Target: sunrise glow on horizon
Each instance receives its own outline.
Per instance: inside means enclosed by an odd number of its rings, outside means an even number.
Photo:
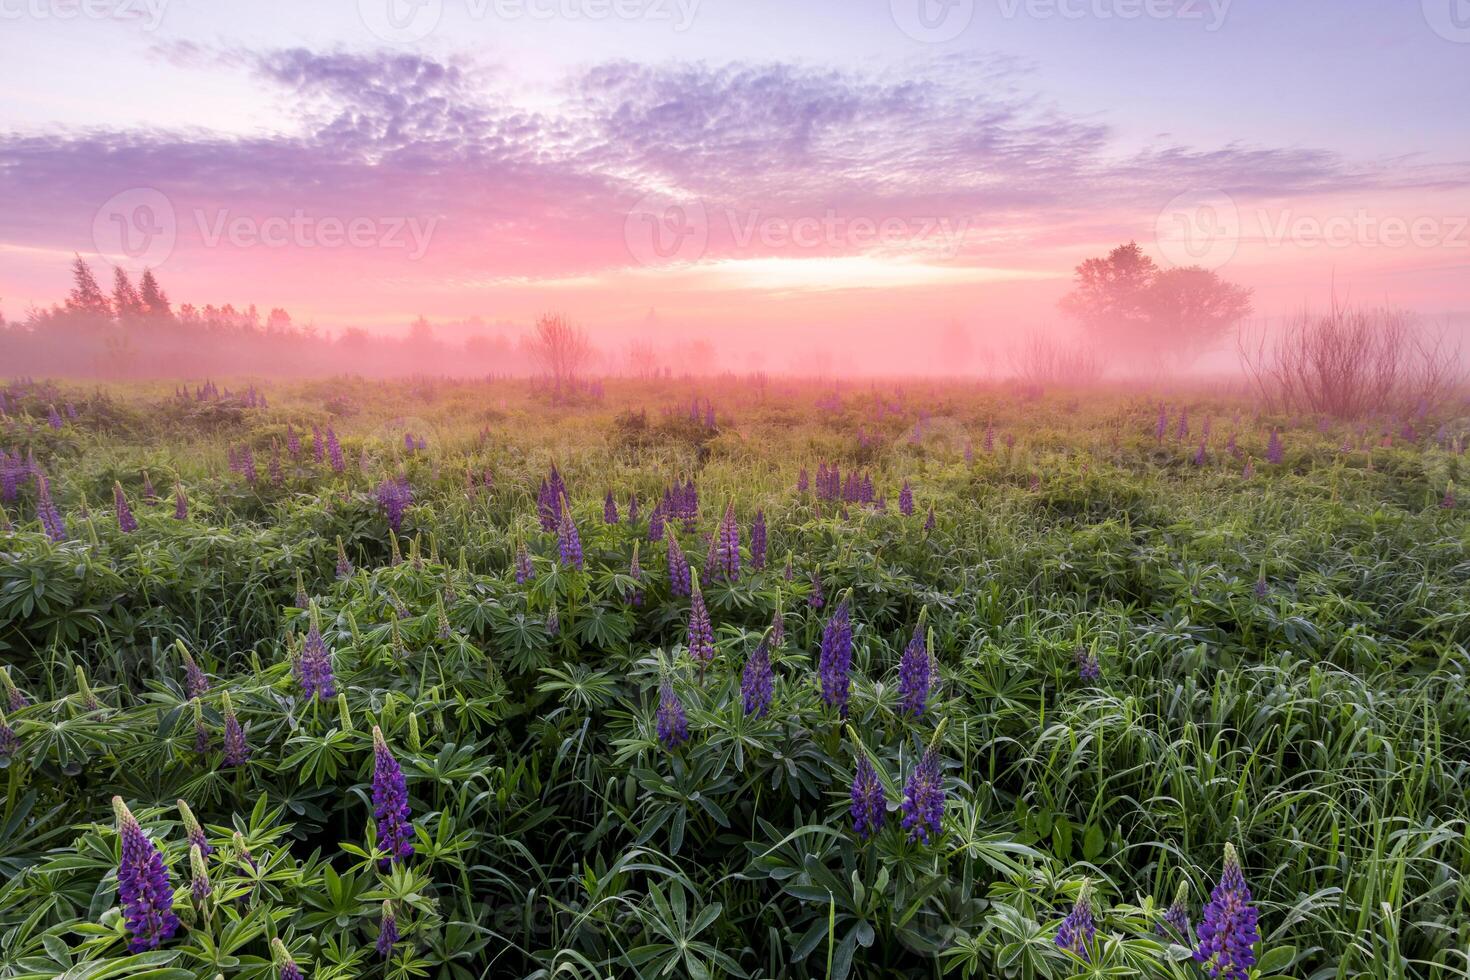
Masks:
[[[654,321],[717,340],[776,329],[813,344],[842,332],[862,367],[886,364],[884,337],[917,324],[959,324],[982,346],[1025,330],[1070,330],[1057,308],[1080,263],[1133,240],[1162,268],[1200,264],[1253,291],[1255,316],[1268,319],[1339,294],[1401,306],[1454,325],[1470,311],[1470,139],[1459,98],[1470,81],[1470,40],[1434,4],[1273,4],[1255,0],[1056,0],[895,0],[866,4],[643,0],[615,3],[367,0],[314,6],[138,0],[86,4],[8,0],[1,22],[12,86],[0,133],[0,310],[13,320],[64,298],[74,252],[101,268],[154,269],[176,303],[258,305],[327,331],[403,332],[410,322],[526,324],[543,310],[561,310],[591,331],[620,334]]]

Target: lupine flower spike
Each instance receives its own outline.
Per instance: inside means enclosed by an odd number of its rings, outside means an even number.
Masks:
[[[206,859],[199,846],[190,846],[191,896],[197,907],[203,908],[212,893],[212,888],[208,877]]]
[[[1172,904],[1166,909],[1161,920],[1156,926],[1156,932],[1160,937],[1182,939],[1185,945],[1193,947],[1195,940],[1193,927],[1190,921],[1187,902],[1189,886],[1188,881],[1181,881]]]
[[[572,518],[569,501],[564,501],[561,511],[558,528],[558,539],[561,564],[581,570],[583,566],[583,553],[578,532]]]
[[[1260,941],[1257,910],[1253,907],[1251,893],[1245,879],[1233,844],[1227,843],[1224,850],[1224,859],[1221,877],[1204,907],[1197,932],[1199,942],[1194,954],[1195,960],[1203,965],[1211,977],[1217,980],[1247,980],[1250,968],[1256,963],[1254,945]]]
[[[1058,947],[1072,953],[1084,961],[1089,961],[1089,946],[1095,940],[1096,928],[1091,901],[1091,883],[1084,879],[1073,907],[1060,926],[1054,940]]]
[[[828,706],[837,708],[842,719],[847,717],[850,688],[850,675],[852,644],[852,632],[850,618],[850,597],[845,595],[824,627],[819,656],[819,670],[822,699]]]
[[[925,710],[931,686],[933,670],[932,659],[924,631],[924,612],[921,612],[920,621],[915,627],[911,639],[902,656],[899,669],[899,685],[901,712],[915,718],[921,717]]]
[[[222,711],[224,719],[224,764],[228,767],[236,767],[244,765],[249,759],[250,751],[246,738],[245,732],[234,711],[228,691],[222,691]]]
[[[0,759],[9,759],[19,748],[19,737],[9,723],[3,710],[0,710]]]
[[[855,733],[849,727],[849,731],[855,746],[856,763],[850,791],[850,811],[854,831],[860,839],[867,840],[881,829],[886,815],[887,798],[878,772]]]
[[[932,737],[929,744],[906,783],[900,807],[902,814],[902,828],[909,832],[910,841],[920,840],[930,844],[931,836],[940,833],[945,805],[945,794],[938,747],[946,723],[942,721]]]
[[[209,843],[204,830],[186,802],[180,798],[176,802],[189,844],[199,849],[205,858],[214,853],[214,849]]]
[[[279,980],[305,980],[304,975],[282,942],[279,938],[272,938],[271,943],[272,958],[278,970]]]
[[[2,668],[0,672],[0,685],[4,688],[8,710],[13,712],[18,711],[28,706],[30,702],[26,695],[15,685],[8,668]]]
[[[702,681],[705,669],[713,659],[715,654],[712,628],[706,605],[700,588],[698,574],[690,571],[691,599],[690,614],[687,629],[687,645],[691,658],[698,664]]]
[[[381,869],[386,870],[389,866],[413,855],[413,830],[410,820],[410,810],[404,777],[378,726],[373,726],[374,766],[372,785],[373,812],[377,827],[379,849],[387,855],[378,862]]]
[[[691,585],[691,571],[687,560],[671,528],[666,533],[668,544],[667,562],[671,593],[675,596],[683,596],[690,595]]]
[[[773,695],[773,674],[769,653],[769,636],[764,636],[746,663],[742,675],[741,689],[744,714],[764,717],[769,709]]]
[[[159,847],[147,837],[121,797],[113,796],[112,803],[121,839],[121,856],[117,873],[118,891],[129,936],[129,950],[135,953],[155,949],[174,935],[180,923],[173,910],[173,887]]]
[[[115,481],[113,490],[114,496],[114,509],[119,528],[124,533],[130,533],[138,529],[138,524],[132,513],[128,502],[120,483]]]
[[[688,725],[684,707],[675,690],[669,677],[665,676],[660,684],[659,705],[656,716],[658,738],[666,749],[673,750],[689,738]]]
[[[385,959],[391,956],[394,945],[398,942],[399,936],[396,919],[391,902],[386,900],[382,904],[379,935],[377,939],[375,948],[379,956]]]

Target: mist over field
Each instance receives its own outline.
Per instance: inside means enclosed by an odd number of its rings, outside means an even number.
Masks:
[[[0,658],[0,980],[1470,980],[1470,527],[1462,501],[1470,471],[1470,0],[0,0]]]

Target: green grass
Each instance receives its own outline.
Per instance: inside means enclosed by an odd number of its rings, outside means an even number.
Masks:
[[[1394,420],[1384,447],[1379,428],[1259,416],[1249,404],[1207,392],[1145,397],[1106,391],[1023,398],[1006,389],[933,384],[819,385],[730,378],[648,385],[607,381],[605,397],[557,407],[524,383],[326,381],[268,388],[270,408],[174,399],[168,385],[73,389],[11,385],[0,446],[45,468],[70,536],[52,544],[34,521],[34,483],[3,505],[16,529],[0,537],[0,659],[33,704],[5,715],[21,743],[6,763],[0,858],[0,977],[273,978],[267,942],[277,935],[314,977],[1203,977],[1182,948],[1153,931],[1181,881],[1197,921],[1229,841],[1238,848],[1261,915],[1263,977],[1470,977],[1470,725],[1466,521],[1439,501],[1461,474],[1459,417]],[[847,814],[855,742],[816,691],[816,654],[826,617],[849,591],[855,628],[850,729],[880,764],[892,805],[939,720],[947,795],[943,834],[930,845],[908,841],[895,808],[877,838],[859,842]],[[747,570],[735,584],[702,576],[718,652],[702,672],[684,650],[688,600],[670,595],[664,544],[647,541],[647,513],[664,487],[680,476],[698,481],[701,519],[678,536],[696,569],[727,500],[740,519]],[[129,958],[117,908],[111,796],[121,794],[165,850],[185,928],[160,951]],[[370,828],[371,726],[380,726],[408,778],[419,853],[387,874],[376,870]],[[342,696],[337,703],[303,703],[288,660],[307,627],[295,600],[297,574],[320,609]],[[536,525],[536,487],[554,462],[564,475],[587,561],[582,572],[558,567],[556,537]],[[898,660],[920,615],[931,629],[940,684],[921,720],[898,713]],[[779,607],[785,618],[773,709],[761,719],[742,715],[739,672]],[[869,472],[888,509],[818,502],[796,490],[798,471],[825,461]],[[209,828],[214,902],[199,910],[190,903],[180,797]],[[1052,936],[1086,880],[1100,923],[1089,965],[1056,948]],[[692,739],[670,752],[654,736],[660,672],[671,663]],[[402,472],[415,494],[394,548],[374,488]],[[220,765],[223,690],[249,728],[250,764]],[[199,708],[212,748],[200,758],[178,643],[212,676]],[[349,463],[341,475],[311,461],[310,426],[334,427]],[[383,900],[394,903],[403,939],[386,963],[373,952]],[[771,527],[769,568],[749,570],[750,523],[760,508]],[[638,526],[602,524],[603,494],[642,503]],[[261,479],[252,487],[227,468],[229,446],[251,445]],[[1098,651],[1103,680],[1084,685],[1072,660],[1079,643]],[[116,480],[143,526],[123,535],[111,511]],[[518,539],[532,550],[537,577],[519,586],[512,572]],[[642,606],[625,601],[635,540],[644,574]],[[1261,462],[1271,427],[1283,429],[1285,462]],[[715,430],[687,418],[693,397],[715,405]],[[288,424],[309,444],[299,462],[284,454]],[[45,424],[49,404],[78,409],[59,431]],[[189,520],[172,519],[175,479],[189,497]],[[77,688],[80,666],[102,707],[88,711]],[[273,439],[284,457],[279,487],[267,477]],[[916,514],[897,513],[903,481],[914,485]],[[466,491],[466,471],[494,474],[492,488]],[[1168,436],[1153,436],[1161,399],[1171,406]],[[1212,427],[1204,466],[1192,463],[1207,417]],[[427,451],[404,454],[403,431],[426,436]],[[356,571],[335,577],[339,536]],[[1192,435],[1177,440],[1173,423],[1187,406]],[[162,499],[142,502],[145,468]],[[816,577],[827,604],[807,604]],[[256,863],[238,859],[236,830]]]

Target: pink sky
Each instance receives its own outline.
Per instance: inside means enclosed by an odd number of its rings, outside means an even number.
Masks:
[[[425,36],[384,40],[373,0],[325,8],[119,0],[116,16],[61,18],[62,0],[6,0],[7,109],[0,119],[0,308],[10,317],[62,297],[72,251],[134,269],[151,264],[177,302],[276,305],[320,326],[399,330],[414,317],[522,322],[556,308],[596,330],[639,327],[654,309],[661,329],[743,336],[795,350],[850,336],[853,351],[921,325],[959,322],[984,346],[1036,327],[1065,327],[1054,308],[1078,262],[1134,238],[1162,265],[1202,263],[1255,290],[1257,312],[1274,316],[1337,291],[1442,316],[1470,309],[1470,148],[1460,98],[1470,81],[1470,43],[1426,1],[1402,5],[1302,2],[1290,14],[1263,0],[1161,0],[1158,15],[1127,17],[1130,0],[976,2],[954,36],[917,36],[906,0],[854,6],[643,0],[640,17],[598,19],[558,0],[545,18],[446,0]]]

